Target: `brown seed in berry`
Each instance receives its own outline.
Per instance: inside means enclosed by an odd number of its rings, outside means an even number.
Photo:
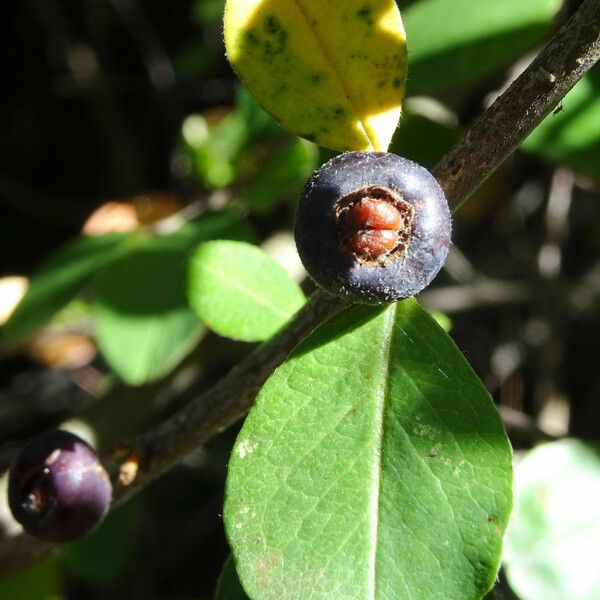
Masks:
[[[392,204],[382,199],[367,197],[349,207],[344,219],[344,224],[349,230],[376,229],[396,230],[401,226],[402,220],[398,209]]]
[[[342,243],[349,250],[360,260],[368,261],[381,260],[395,250],[404,251],[412,219],[412,207],[402,200],[400,196],[391,189],[379,186],[366,186],[347,195],[340,203],[337,213],[338,224]]]
[[[345,239],[346,246],[355,254],[359,257],[367,259],[374,259],[384,255],[392,251],[398,244],[399,239],[397,231],[382,229],[380,230],[374,229],[357,232],[351,237]]]
[[[307,271],[318,285],[327,291],[352,301],[374,303],[391,302],[417,294],[429,284],[444,263],[450,244],[451,222],[449,208],[442,189],[427,170],[413,162],[393,154],[377,152],[348,152],[332,159],[313,174],[307,183],[299,201],[295,229],[295,237],[299,254]]]

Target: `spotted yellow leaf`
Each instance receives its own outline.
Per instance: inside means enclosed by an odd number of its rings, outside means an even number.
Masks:
[[[407,65],[406,38],[400,14],[395,0],[227,0],[225,10],[225,40],[228,57],[235,71],[259,103],[287,130],[325,147],[337,150],[387,150],[400,116]]]

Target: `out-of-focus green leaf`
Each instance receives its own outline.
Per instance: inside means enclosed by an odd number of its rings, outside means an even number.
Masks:
[[[260,249],[249,244],[231,241],[214,241],[201,244],[194,254],[190,262],[188,277],[188,295],[190,303],[206,326],[224,336],[246,341],[258,341],[266,339],[278,330],[303,304],[305,300],[300,288],[276,262]]]
[[[430,311],[430,315],[443,330],[448,333],[452,330],[453,324],[451,318],[444,313],[437,311]]]
[[[62,562],[70,577],[81,581],[103,585],[110,584],[123,575],[130,566],[135,554],[134,542],[133,537],[136,512],[136,505],[134,501],[128,503],[110,512],[106,519],[95,532],[84,538],[67,545],[61,557]]]
[[[301,344],[265,384],[238,437],[229,463],[224,520],[240,579],[252,600],[295,600],[299,598],[380,600],[394,598],[474,600],[482,597],[493,585],[499,564],[502,539],[511,506],[511,450],[498,414],[487,392],[450,338],[412,299],[386,308],[355,306],[326,323]]]
[[[249,598],[243,589],[239,580],[232,557],[230,556],[225,562],[220,575],[215,597],[215,600],[250,600]]]
[[[279,140],[288,135],[276,122],[256,101],[247,89],[242,86],[238,90],[236,97],[235,108],[242,116],[247,126],[248,140],[253,144],[264,144]]]
[[[258,212],[266,212],[283,199],[296,198],[308,178],[316,167],[318,153],[317,148],[314,144],[295,138],[282,149],[278,151],[267,161],[253,178],[245,198],[248,206]]]
[[[61,588],[60,575],[56,559],[50,558],[31,566],[27,569],[0,581],[0,598],[3,600],[62,600],[63,596]]]
[[[458,133],[452,127],[439,123],[419,114],[406,110],[402,117],[401,126],[392,141],[390,151],[410,159],[428,168],[433,167],[442,157],[458,140]]]
[[[562,0],[487,0],[479,2],[475,0],[421,0],[412,4],[403,11],[410,53],[410,67],[407,87],[412,92],[430,91],[476,78],[506,64],[541,42],[551,31],[553,18],[562,5]]]
[[[197,244],[203,241],[215,239],[228,239],[255,242],[255,234],[247,220],[231,212],[225,211],[207,214],[200,218],[184,224],[175,234],[154,238],[154,245],[177,250],[185,253],[189,256],[194,251]]]
[[[225,0],[195,0],[192,6],[192,10],[191,14],[192,20],[200,26],[215,24],[221,21],[223,15]]]
[[[71,242],[52,256],[33,276],[28,291],[3,329],[4,340],[9,343],[17,341],[39,328],[76,296],[89,281],[96,271],[128,249],[130,237],[124,234],[111,233],[102,236],[82,237]]]
[[[509,583],[522,600],[597,600],[600,596],[600,450],[577,440],[563,440],[543,445],[529,452],[517,465],[515,476],[515,507],[507,537],[503,559]]]
[[[237,94],[234,108],[214,124],[202,115],[192,115],[185,120],[182,129],[184,148],[191,162],[192,170],[205,186],[213,188],[227,187],[237,179],[240,164],[249,153],[252,157],[254,146],[268,144],[286,137],[286,133],[253,99],[247,90],[241,87]]]
[[[339,150],[386,150],[399,118],[406,74],[406,47],[404,31],[398,8],[393,0],[347,0],[340,2],[325,0],[312,0],[299,3],[285,0],[227,0],[225,11],[225,42],[229,60],[239,76],[259,103],[288,131],[327,147]]]
[[[523,143],[523,149],[557,163],[568,165],[578,172],[600,181],[600,70],[596,69],[582,79],[565,97],[554,113],[548,116]]]
[[[94,312],[96,319],[96,330],[99,346],[108,363],[123,380],[132,385],[139,385],[163,377],[184,357],[200,338],[203,328],[196,315],[187,304],[185,279],[188,259],[192,248],[200,241],[219,238],[248,239],[247,228],[227,213],[208,216],[189,224],[173,235],[149,239],[127,255],[115,261],[101,272],[95,284]]]
[[[202,327],[194,312],[188,308],[185,299],[183,282],[185,278],[186,258],[182,253],[162,248],[156,249],[149,244],[145,248],[137,250],[122,258],[103,271],[96,282],[94,312],[96,319],[96,332],[100,350],[113,370],[126,382],[132,385],[139,385],[159,378],[167,373],[187,354],[200,338]]]
[[[186,44],[180,49],[175,58],[175,67],[178,77],[184,79],[198,79],[206,76],[211,71],[212,71],[222,58],[222,53],[215,48],[207,47],[203,41],[194,41]]]
[[[202,115],[192,115],[185,120],[182,130],[184,143],[191,161],[194,174],[208,187],[215,188],[226,187],[234,181],[237,175],[236,163],[239,155],[247,140],[246,124],[242,116],[237,112],[233,111],[228,114],[216,125],[211,125]]]

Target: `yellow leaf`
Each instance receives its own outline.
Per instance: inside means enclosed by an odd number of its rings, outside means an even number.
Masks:
[[[259,103],[287,130],[326,147],[337,150],[386,150],[400,117],[407,63],[405,33],[395,0],[227,0],[225,10],[225,42],[229,59],[235,71]]]

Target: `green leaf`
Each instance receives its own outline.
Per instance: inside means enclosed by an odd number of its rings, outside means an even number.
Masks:
[[[249,207],[258,212],[265,212],[271,209],[282,199],[292,197],[296,198],[308,178],[316,168],[317,156],[317,147],[310,143],[296,138],[283,148],[278,150],[271,159],[267,161],[253,178],[246,196],[246,201]]]
[[[189,256],[194,250],[198,243],[213,239],[227,239],[254,242],[256,237],[254,232],[246,220],[228,211],[208,213],[199,219],[186,223],[173,234],[154,238],[153,245],[171,249],[185,253]]]
[[[220,67],[222,59],[222,53],[220,49],[216,47],[207,47],[205,41],[201,39],[184,43],[174,58],[174,65],[178,79],[199,81],[198,80],[209,77]]]
[[[230,185],[235,179],[237,175],[236,163],[240,153],[247,141],[246,125],[243,118],[239,113],[234,111],[225,116],[216,126],[210,126],[206,119],[200,115],[189,116],[183,123],[182,132],[184,142],[192,164],[193,171],[203,184],[210,188],[220,188]]]
[[[449,337],[412,299],[384,309],[364,306],[351,307],[321,327],[296,349],[264,386],[238,437],[231,456],[226,490],[225,523],[240,579],[252,600],[345,599],[367,600],[401,598],[432,600],[478,600],[492,587],[498,567],[502,538],[511,506],[511,450],[498,414],[487,392]]]
[[[224,0],[195,0],[192,6],[191,15],[192,21],[196,23],[199,26],[204,26],[218,23],[222,17],[224,6]]]
[[[280,140],[288,136],[263,109],[256,103],[246,89],[240,88],[237,93],[235,108],[214,124],[210,124],[209,120],[200,115],[191,115],[183,122],[182,131],[184,149],[188,155],[194,173],[205,186],[212,188],[221,188],[229,185],[236,180],[244,157],[255,152],[255,146]]]
[[[41,327],[56,313],[70,302],[90,280],[97,270],[112,260],[127,248],[130,237],[120,233],[112,233],[100,236],[81,237],[71,242],[55,254],[34,274],[28,291],[3,329],[4,340],[8,343],[14,343]]]
[[[216,593],[215,600],[249,600],[249,598],[242,587],[236,572],[234,563],[231,556],[225,562],[220,575]]]
[[[451,331],[453,326],[453,322],[449,316],[439,311],[429,311],[430,316],[434,319],[439,326],[447,333]]]
[[[287,130],[325,147],[341,150],[386,150],[399,118],[406,74],[406,42],[400,14],[394,0],[347,0],[343,2],[332,2],[328,0],[227,0],[225,10],[225,42],[229,60],[238,75],[261,105]]]
[[[543,157],[553,162],[570,166],[580,173],[594,178],[600,182],[600,173],[598,167],[600,163],[600,71],[596,70],[585,76],[565,97],[554,113],[549,115],[523,143],[523,149]]]
[[[442,157],[459,139],[458,133],[447,125],[436,122],[422,115],[406,110],[403,116],[402,125],[393,139],[390,151],[401,156],[408,158],[428,168],[432,168]]]
[[[280,140],[288,135],[256,101],[248,90],[241,85],[236,93],[235,110],[241,114],[246,124],[248,140],[253,144],[264,144]]]
[[[191,350],[202,334],[203,328],[196,315],[187,304],[185,279],[188,258],[192,248],[199,242],[216,237],[247,238],[247,228],[228,214],[214,214],[188,224],[173,235],[148,239],[127,255],[116,261],[100,273],[95,285],[96,298],[93,309],[96,319],[96,330],[99,347],[110,366],[124,381],[132,385],[139,385],[163,377]]]
[[[183,282],[185,277],[186,257],[182,253],[163,249],[154,249],[150,243],[146,248],[137,250],[114,263],[100,275],[96,283],[96,298],[94,306],[97,338],[102,353],[113,370],[126,382],[132,385],[140,385],[159,378],[169,372],[187,354],[200,338],[203,329],[197,317],[186,305]]]
[[[476,3],[471,0],[421,0],[402,10],[409,43],[411,65],[408,85],[411,92],[429,91],[471,80],[505,65],[542,41],[551,31],[553,18],[562,5],[562,0],[488,0]]]
[[[3,600],[61,600],[63,596],[61,589],[60,573],[58,568],[56,559],[50,558],[31,566],[27,569],[0,581],[0,597]]]
[[[600,597],[600,572],[598,565],[600,548],[600,450],[577,440],[565,440],[543,445],[529,452],[517,465],[515,476],[515,509],[508,532],[503,560],[509,582],[522,600],[595,600]]]
[[[267,339],[289,320],[304,303],[304,296],[298,286],[276,262],[260,249],[252,245],[231,241],[214,241],[201,244],[191,258],[188,275],[188,295],[190,303],[200,318],[208,327],[221,335],[244,341],[257,341]]]

